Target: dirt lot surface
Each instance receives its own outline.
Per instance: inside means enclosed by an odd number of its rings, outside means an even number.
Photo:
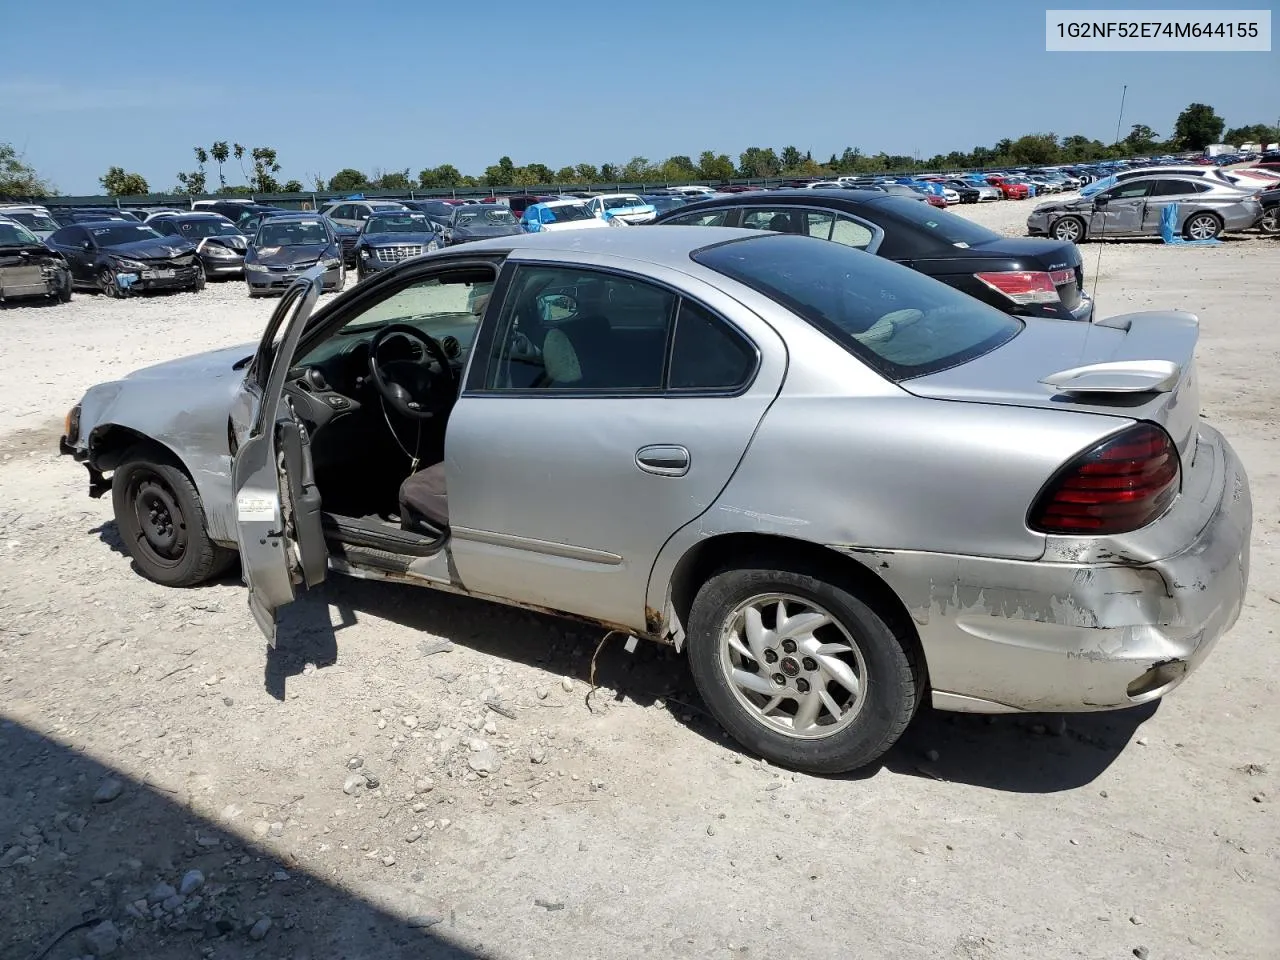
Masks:
[[[1280,957],[1280,637],[1280,418],[1275,369],[1280,350],[1280,243],[1252,237],[1202,249],[1135,241],[1084,246],[1090,285],[1102,250],[1096,297],[1102,314],[1165,306],[1199,313],[1203,414],[1232,439],[1250,471],[1256,510],[1251,591],[1242,618],[1198,674],[1160,706],[1095,716],[970,718],[923,712],[884,763],[856,777],[821,779],[781,772],[738,752],[704,714],[679,657],[653,647],[628,656],[613,639],[599,653],[596,694],[585,697],[598,631],[470,600],[336,576],[287,612],[279,651],[268,656],[236,575],[203,590],[169,591],[139,578],[123,555],[108,499],[88,499],[83,468],[54,454],[62,416],[86,386],[153,361],[257,338],[271,303],[248,300],[239,282],[203,292],[111,302],[79,293],[69,306],[0,311],[0,957],[276,958],[567,957],[1112,958]],[[1029,203],[1005,202],[959,211],[1010,234],[1021,234]]]

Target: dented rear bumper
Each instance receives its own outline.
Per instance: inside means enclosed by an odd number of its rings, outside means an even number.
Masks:
[[[1210,503],[1187,504],[1186,516],[1195,518],[1180,548],[1161,559],[1143,561],[1108,551],[1108,560],[1028,562],[922,553],[846,551],[876,571],[904,602],[916,624],[924,648],[935,708],[979,713],[1085,711],[1124,707],[1156,699],[1175,688],[1207,657],[1219,638],[1235,623],[1242,606],[1248,578],[1252,506],[1246,473],[1234,452],[1217,432],[1205,427],[1201,440],[1215,455]]]

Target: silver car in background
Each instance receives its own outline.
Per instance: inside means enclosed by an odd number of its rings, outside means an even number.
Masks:
[[[1170,204],[1177,204],[1175,230],[1189,240],[1213,239],[1221,233],[1247,230],[1256,222],[1262,211],[1261,203],[1252,192],[1239,189],[1210,177],[1164,173],[1146,177],[1132,177],[1093,195],[1041,204],[1028,216],[1027,226],[1029,235],[1081,242],[1089,239],[1160,236],[1164,208]]]
[[[60,449],[88,466],[91,495],[111,492],[121,539],[142,574],[168,586],[195,586],[240,559],[254,618],[274,644],[278,610],[333,570],[556,612],[684,650],[709,710],[750,752],[805,771],[836,772],[872,763],[897,740],[920,705],[978,713],[1102,710],[1155,700],[1180,684],[1238,618],[1247,580],[1252,509],[1245,470],[1225,438],[1200,417],[1193,358],[1199,324],[1185,312],[1133,314],[1086,324],[1009,316],[914,270],[824,239],[747,229],[658,226],[514,236],[467,244],[397,263],[311,315],[324,277],[317,266],[288,289],[260,341],[163,364],[91,388],[69,415]]]

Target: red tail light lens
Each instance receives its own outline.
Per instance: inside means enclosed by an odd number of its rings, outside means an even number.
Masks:
[[[1023,305],[1037,303],[1060,303],[1060,298],[1052,276],[1047,272],[1017,271],[977,273],[976,278],[992,289],[1002,294],[1015,303]]]
[[[1079,535],[1111,535],[1139,529],[1162,515],[1180,490],[1180,460],[1176,449],[1166,432],[1154,424],[1140,423],[1099,444],[1064,467],[1045,488],[1030,511],[1029,526],[1043,533]]]

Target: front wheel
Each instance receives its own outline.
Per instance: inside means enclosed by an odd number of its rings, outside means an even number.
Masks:
[[[235,553],[214,543],[207,534],[205,516],[199,493],[186,473],[163,451],[146,446],[139,446],[127,451],[112,476],[112,498],[115,517],[123,544],[142,575],[165,586],[190,587],[207,581],[225,570],[235,558]]]
[[[1083,221],[1076,217],[1069,216],[1061,218],[1054,223],[1051,231],[1054,239],[1076,243],[1083,241],[1085,233],[1085,227]]]
[[[840,773],[873,763],[896,742],[912,718],[923,693],[923,669],[911,628],[880,612],[852,589],[834,584],[818,570],[770,569],[763,566],[725,569],[708,580],[698,592],[691,609],[688,634],[690,666],[699,691],[720,723],[742,746],[773,763],[811,773]]]
[[[119,284],[118,278],[114,272],[108,268],[103,268],[100,272],[98,278],[98,286],[100,291],[105,295],[112,298],[123,298],[125,295],[125,291]]]
[[[1200,213],[1194,215],[1187,220],[1184,226],[1184,236],[1190,240],[1211,240],[1216,238],[1222,230],[1222,222],[1214,215],[1210,213]]]
[[[1280,234],[1280,206],[1274,206],[1264,212],[1258,223],[1258,226],[1261,232],[1270,235],[1275,235]]]
[[[191,291],[197,293],[205,289],[207,282],[207,277],[202,264],[197,263],[196,267],[197,271],[196,277],[191,286]]]

